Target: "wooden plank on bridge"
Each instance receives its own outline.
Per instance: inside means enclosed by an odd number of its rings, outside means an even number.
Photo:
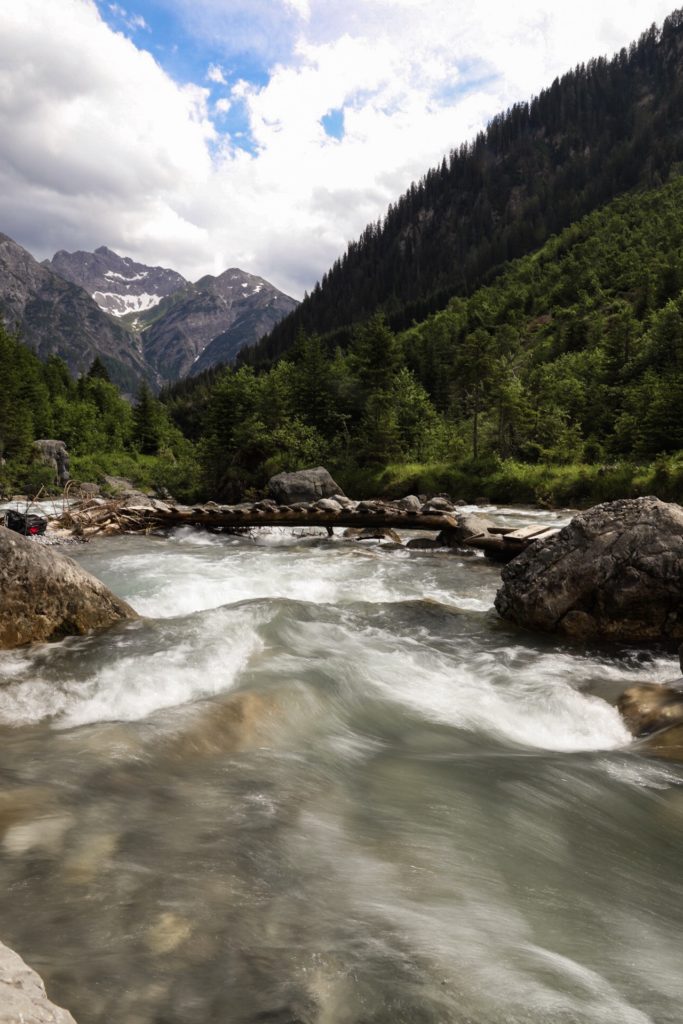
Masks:
[[[504,535],[505,542],[520,542],[525,543],[533,539],[537,539],[542,535],[555,532],[559,532],[557,528],[546,526],[548,525],[539,526],[538,524],[518,529]]]

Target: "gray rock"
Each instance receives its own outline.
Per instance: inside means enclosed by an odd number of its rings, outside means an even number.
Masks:
[[[342,511],[342,507],[336,500],[329,498],[324,498],[315,503],[315,508],[322,511],[338,513]]]
[[[268,489],[271,496],[280,504],[286,504],[315,502],[322,498],[330,498],[336,494],[344,495],[342,490],[324,467],[317,467],[292,473],[280,473],[270,479],[268,483]]]
[[[456,508],[450,500],[440,496],[438,496],[431,499],[422,506],[422,512],[442,511],[447,512],[451,512]]]
[[[100,582],[67,557],[0,526],[0,649],[11,649],[31,642],[58,639],[68,635],[78,635],[138,616],[128,604],[114,595]]]
[[[501,616],[525,627],[582,638],[599,637],[621,642],[639,644],[681,641],[683,637],[683,508],[674,504],[667,504],[652,496],[603,504],[577,515],[560,533],[546,541],[535,542],[504,568],[495,606]]]
[[[461,547],[465,541],[470,538],[486,532],[495,525],[492,521],[485,517],[470,513],[454,515],[458,525],[453,528],[449,527],[441,531],[438,538],[442,546],[453,547]]]
[[[358,503],[342,494],[335,494],[331,496],[331,500],[336,501],[342,508],[347,509],[352,509],[356,507]]]
[[[63,487],[70,479],[69,469],[70,465],[69,453],[64,442],[60,440],[48,439],[41,439],[34,442],[34,450],[37,458],[54,471],[56,482]]]
[[[409,540],[406,546],[410,549],[436,549],[442,546],[437,539],[424,537],[417,537]]]
[[[420,509],[422,504],[417,496],[413,495],[409,495],[396,502],[399,507],[409,512],[418,512]]]
[[[69,1012],[55,1005],[48,999],[42,979],[14,952],[0,942],[0,1024],[75,1024],[74,1019]]]
[[[385,512],[386,506],[384,502],[377,500],[372,500],[368,501],[360,501],[355,509],[360,513],[378,514]]]

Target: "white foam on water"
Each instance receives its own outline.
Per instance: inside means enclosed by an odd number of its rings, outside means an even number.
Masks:
[[[525,664],[501,667],[504,660],[500,651],[479,651],[467,642],[451,656],[437,651],[424,642],[372,627],[362,629],[319,622],[295,623],[285,631],[284,642],[289,651],[287,670],[292,674],[305,671],[307,661],[324,665],[324,672],[344,688],[348,700],[370,695],[402,707],[422,718],[525,747],[566,752],[611,749],[627,746],[631,738],[616,710],[600,698],[581,693],[569,682],[580,670],[570,655],[542,654]]]
[[[61,651],[55,647],[53,658],[44,645],[16,655],[0,668],[0,723],[15,727],[51,719],[57,727],[64,728],[105,721],[131,721],[144,718],[158,711],[231,690],[252,656],[263,647],[256,627],[260,611],[252,606],[239,609],[219,610],[181,622],[169,624],[178,632],[174,640],[172,630],[151,637],[145,624],[110,641],[104,635],[95,641],[103,647],[99,666],[79,677],[76,670],[83,642],[77,640]]]

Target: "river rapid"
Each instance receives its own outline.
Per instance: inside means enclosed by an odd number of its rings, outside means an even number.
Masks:
[[[180,530],[165,537],[124,537],[93,542],[67,551],[145,616],[104,634],[0,654],[0,936],[43,975],[51,998],[83,1024],[677,1024],[683,1019],[682,923],[683,767],[639,757],[611,703],[629,683],[675,678],[676,659],[628,651],[585,650],[523,633],[498,619],[492,605],[501,572],[486,559],[273,531],[251,538]],[[497,510],[500,523],[529,522],[530,513]],[[539,522],[565,522],[552,513],[535,513]]]

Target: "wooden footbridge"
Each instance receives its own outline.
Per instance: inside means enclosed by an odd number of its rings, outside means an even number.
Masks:
[[[493,527],[476,530],[477,517],[459,514],[456,508],[438,509],[427,503],[419,509],[404,508],[399,504],[379,501],[365,502],[349,502],[345,507],[326,499],[310,504],[302,503],[285,506],[268,501],[223,506],[213,502],[202,505],[188,506],[142,497],[113,500],[93,498],[69,509],[59,520],[61,525],[87,538],[96,535],[185,526],[193,526],[217,531],[242,532],[261,527],[285,527],[292,528],[325,527],[330,535],[335,528],[371,530],[381,535],[382,531],[426,531],[438,533],[443,546],[481,549],[490,557],[503,561],[513,558],[534,541],[546,539],[558,532],[557,528],[535,525],[519,528]]]

